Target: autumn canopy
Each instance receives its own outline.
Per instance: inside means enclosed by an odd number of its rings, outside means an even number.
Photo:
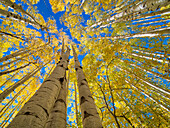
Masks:
[[[0,101],[0,128],[7,128],[87,128],[150,128],[168,128],[170,125],[170,61],[170,0],[0,0]]]

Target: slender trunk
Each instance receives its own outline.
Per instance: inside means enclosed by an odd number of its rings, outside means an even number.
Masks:
[[[31,47],[31,51],[29,48],[25,48],[15,52],[11,54],[4,57],[0,58],[0,62],[7,61],[9,59],[22,55],[23,57],[23,54],[29,54],[30,53],[31,54],[35,52],[32,50],[36,50],[36,52],[41,49],[45,48],[48,44],[46,44],[36,47],[35,48],[33,44]]]
[[[75,66],[77,78],[79,91],[79,96],[81,97],[79,97],[81,109],[82,118],[83,122],[83,127],[86,128],[102,128],[102,124],[98,113],[96,107],[95,102],[94,104],[94,99],[92,97],[90,90],[88,86],[87,79],[86,81],[85,76],[78,60],[77,54],[76,53],[73,47],[74,46],[72,46],[75,63]]]
[[[150,49],[150,46],[149,48],[141,46],[138,46],[138,44],[132,44],[134,45],[130,45],[134,48],[132,49],[140,50],[151,53],[156,52],[162,53],[160,55],[164,54],[162,55],[164,55],[166,50],[159,49],[161,48],[159,47],[154,47]],[[162,48],[163,48],[163,47],[162,46]],[[167,52],[168,52],[168,51],[167,50]]]
[[[68,92],[70,79],[70,70],[68,70],[68,75],[66,87],[66,107],[68,104]],[[66,109],[66,115],[65,119],[67,122],[67,106]]]
[[[7,60],[18,56],[28,52],[28,51],[25,50],[27,49],[22,49],[20,50],[15,52],[11,54],[4,57],[0,58],[0,62],[7,61]]]
[[[170,111],[170,109],[168,108],[169,107],[159,101],[156,97],[153,97],[145,91],[138,87],[132,84],[131,85],[131,86],[137,90],[135,91],[139,91],[138,92],[143,94],[150,99],[155,102],[167,111]],[[130,84],[130,83],[127,79],[126,81],[125,79],[126,83]]]
[[[169,76],[165,76],[163,75],[150,70],[146,69],[148,67],[144,68],[141,66],[135,65],[137,64],[133,64],[130,62],[125,62],[127,63],[131,64],[130,65],[142,70],[143,71],[154,75],[155,76],[159,77],[166,80],[166,81],[170,82],[170,77]]]
[[[129,69],[118,66],[116,66],[119,70],[124,71],[128,74],[132,74],[134,76],[138,79],[147,84],[147,85],[156,89],[159,91],[160,91],[165,94],[168,94],[169,96],[170,92],[167,88],[164,88],[156,84],[151,82],[146,78],[144,78],[137,74],[129,70]]]
[[[43,83],[39,89],[33,96],[24,106],[14,119],[9,125],[8,128],[40,128],[44,127],[47,120],[49,116],[49,114],[52,109],[57,98],[59,94],[59,92],[64,81],[65,73],[65,72],[67,68],[69,54],[67,55],[65,55],[61,56],[61,58],[56,67],[51,74]]]
[[[114,22],[116,23],[120,23],[122,21],[131,22],[132,18],[133,20],[138,19],[145,17],[156,15],[169,11],[168,9],[163,10],[159,11],[155,11],[152,13],[144,13],[148,11],[148,9],[152,9],[153,6],[147,6],[149,7],[144,6],[146,7],[142,9],[141,10],[139,6],[143,6],[146,5],[146,2],[142,2],[141,4],[141,1],[135,1],[135,3],[127,4],[129,5],[123,6],[124,7],[118,9],[118,10],[113,11],[113,13],[108,14],[110,15],[106,15],[104,16],[108,18],[103,18],[90,26],[88,28],[96,27],[97,25],[100,26],[103,22],[106,23],[106,22],[109,23],[104,25],[107,26],[110,24],[113,24]],[[166,5],[167,3],[167,1],[165,1],[159,4],[157,3],[154,5],[160,8]],[[136,7],[137,2],[138,4]],[[133,6],[131,5],[133,4]]]
[[[0,58],[4,60],[5,59],[5,62],[7,58],[8,59],[19,56],[20,55],[23,55],[20,57],[21,58],[16,58],[16,59],[6,63],[2,65],[0,65],[0,68],[2,68],[9,65],[10,64],[15,62],[19,60],[24,60],[30,62],[26,59],[24,59],[24,58],[29,56],[33,54],[38,52],[44,48],[46,48],[44,47],[48,44],[45,44],[45,45],[37,47],[38,48],[34,48],[35,51],[32,50],[32,51],[28,49],[28,51],[25,51],[25,49],[22,53],[21,51],[21,54],[19,53],[14,55],[17,55],[15,56],[11,55],[13,54],[8,55],[8,57],[4,58],[4,59],[2,58]],[[22,54],[27,54],[25,55]]]
[[[109,37],[111,36],[101,37],[99,38],[101,39],[109,39],[113,40],[122,39],[128,39],[134,37],[132,38],[146,37],[150,37],[151,35],[155,37],[158,36],[165,34],[169,34],[168,33],[170,30],[165,28],[163,29],[159,29],[147,31],[138,32],[131,34],[133,33],[130,34],[128,33],[124,35],[118,35]]]
[[[5,10],[0,9],[0,14],[6,16],[7,17],[11,17],[18,20],[21,20],[28,23],[35,25],[40,25],[36,22],[32,21],[28,19],[26,19],[17,14],[15,14],[11,12],[9,12]]]
[[[167,73],[170,73],[170,71],[167,70],[169,69],[164,69],[163,70],[162,65],[156,65],[158,64],[155,65],[153,61],[153,63],[148,61],[149,60],[144,60],[136,56],[134,56],[130,54],[128,55],[129,59],[131,59],[138,63],[139,63],[145,67],[148,67],[151,71],[152,69],[157,70],[161,73],[164,74],[163,71]]]
[[[169,56],[166,57],[165,56],[163,52],[163,54],[159,54],[152,52],[148,52],[143,50],[137,49],[139,50],[133,49],[132,53],[133,52],[134,53],[138,53],[136,54],[147,56],[152,58],[163,59],[165,57],[165,58],[169,58]]]
[[[0,76],[3,75],[13,72],[17,71],[18,70],[22,69],[30,65],[30,63],[27,64],[23,66],[21,66],[15,69],[8,71],[6,71],[0,72]]]
[[[74,83],[75,95],[75,108],[76,114],[75,112],[76,116],[76,118],[77,128],[79,123],[78,117],[78,113],[77,100],[77,90],[75,82]]]
[[[0,103],[13,91],[22,84],[26,81],[28,80],[34,75],[41,69],[41,67],[37,69],[32,71],[32,72],[29,73],[20,80],[13,85],[8,88],[0,94]]]
[[[134,96],[133,94],[129,93],[131,96],[135,98],[139,101],[146,107],[149,109],[151,109],[151,110],[155,115],[159,116],[165,121],[166,121],[167,124],[168,122],[168,118],[167,118],[162,115],[164,114],[155,110],[154,109],[150,104],[147,104],[147,102],[141,101],[143,100],[139,98]],[[143,98],[144,100],[144,97]]]
[[[16,59],[2,65],[0,65],[0,68],[2,68],[9,65],[10,64],[11,64],[18,61],[23,59],[24,58],[29,56],[29,54],[28,54],[26,55],[25,55],[19,58],[16,58]]]
[[[19,71],[16,72],[8,79],[1,85],[0,84],[0,88],[6,84],[8,82],[14,77],[15,77],[15,74],[16,76]]]
[[[2,33],[11,37],[22,40],[22,41],[26,41],[26,40],[13,34],[8,33],[6,32],[0,31],[0,33]]]
[[[137,68],[143,72],[153,74],[153,75],[161,78],[166,80],[166,81],[170,82],[170,78],[169,80],[170,77],[168,75],[166,76],[153,71],[149,68],[146,66],[147,67],[139,66],[136,64],[130,61],[126,61],[126,62],[123,60],[122,60],[124,63],[129,64],[129,65],[134,67]]]
[[[11,2],[13,1],[7,0],[1,0],[1,1],[4,5],[9,6],[15,10],[19,12],[21,12],[26,15],[29,16],[33,21],[34,19],[35,24],[36,22],[41,28],[42,26],[42,25],[37,22],[34,17],[23,9],[22,6],[16,5],[18,4]],[[43,28],[47,28],[45,27],[43,25]]]
[[[8,110],[11,105],[21,93],[32,81],[32,80],[26,85],[18,92],[17,93],[4,107],[0,110],[0,119],[4,114],[7,110]]]
[[[67,82],[66,77],[66,69],[65,71],[64,80],[61,85],[61,89],[58,97],[54,104],[54,105],[49,115],[47,123],[45,124],[45,128],[66,128],[66,113],[67,115],[66,110],[67,109],[66,102],[66,88],[67,90],[66,85]],[[64,56],[69,56],[70,52],[69,53],[70,49],[68,48],[66,53],[61,55]],[[65,66],[65,69],[69,68],[68,67],[68,62]],[[62,52],[63,53],[64,53],[63,49]]]
[[[158,56],[155,54],[156,55],[152,54],[148,54],[150,53],[146,54],[146,52],[144,53],[143,51],[143,53],[138,50],[134,51],[134,49],[131,54],[135,55],[135,56],[139,55],[137,56],[141,57],[152,60],[156,61],[160,63],[168,63],[168,61],[162,61],[167,59],[170,57],[166,56],[168,57],[161,56]]]
[[[159,67],[157,66],[153,66],[153,63],[150,64],[145,62],[146,61],[142,61],[136,60],[140,58],[134,56],[130,56],[127,58],[133,60],[138,63],[139,63],[144,67],[146,67],[150,70],[155,69],[153,70],[158,70],[161,74],[164,70],[164,72],[169,73],[170,73],[170,71],[169,71],[166,69],[161,69],[161,72],[159,69],[160,65]],[[166,76],[166,75],[167,74],[163,75]]]

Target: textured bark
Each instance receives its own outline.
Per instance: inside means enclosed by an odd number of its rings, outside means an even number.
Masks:
[[[66,69],[62,84],[61,85],[61,89],[58,97],[49,115],[49,117],[47,123],[45,124],[45,128],[66,128],[66,108],[67,110],[66,101],[66,94],[67,96],[66,89],[67,91],[66,84],[67,82],[66,77]],[[68,48],[66,53],[64,55],[64,49],[62,49],[62,56],[69,56],[70,52],[68,51],[70,51],[69,48]],[[67,70],[68,66],[68,62],[65,66],[65,70],[66,68]]]
[[[66,128],[66,118],[65,120],[66,114],[66,85],[65,87],[66,83],[66,79],[64,79],[59,95],[56,101],[55,102],[55,103],[51,112],[50,112],[48,120],[45,126],[45,128]]]
[[[23,106],[22,105],[26,99],[27,99],[32,92],[28,94],[28,96],[27,96],[21,101],[19,101],[19,102],[15,107],[8,115],[8,116],[5,117],[4,120],[0,125],[1,128],[5,128],[5,127],[7,124],[7,122],[8,124],[11,118],[15,113],[15,111],[19,111],[17,110],[19,109]]]
[[[50,112],[48,120],[45,126],[45,128],[66,128],[66,118],[65,120],[66,114],[66,86],[65,88],[66,82],[66,78],[63,82],[59,95],[56,101],[55,102],[55,103],[51,112]]]
[[[56,67],[49,77],[45,80],[39,89],[33,96],[24,106],[14,119],[9,125],[8,128],[44,128],[46,122],[49,116],[50,111],[51,111],[58,96],[61,88],[62,82],[63,84],[66,68],[67,63],[68,65],[68,60],[69,54],[67,55],[63,55],[60,60]]]
[[[79,97],[81,110],[81,114],[83,119],[82,118],[83,124],[83,128],[102,128],[102,123],[101,123],[99,115],[97,111],[96,106],[92,97],[90,90],[88,86],[87,79],[86,81],[85,76],[78,60],[77,54],[76,53],[73,47],[74,46],[72,46],[74,58],[75,60],[75,66],[77,78],[79,91]]]

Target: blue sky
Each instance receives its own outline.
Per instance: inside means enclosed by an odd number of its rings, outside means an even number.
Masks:
[[[55,13],[53,12],[51,6],[49,2],[49,0],[40,0],[35,6],[39,7],[36,9],[39,10],[39,13],[42,14],[43,18],[44,16],[45,21],[47,21],[48,17],[53,17],[56,21],[57,27],[59,31],[59,29],[63,29],[63,31],[67,33],[67,34],[70,38],[71,39],[77,44],[81,43],[75,39],[73,39],[69,30],[64,24],[61,24],[60,19],[61,17],[64,13],[64,11],[60,12],[62,11]],[[84,13],[82,14],[84,19],[85,19],[85,23],[83,23],[84,26],[87,20],[88,19],[90,18],[89,15],[88,15]],[[86,55],[78,55],[79,60],[82,66],[82,61],[85,56]]]
[[[61,21],[59,20],[60,18],[64,13],[65,12],[61,12],[61,11],[57,13],[53,13],[51,7],[50,2],[49,4],[49,0],[40,0],[36,6],[38,7],[37,10],[39,10],[39,11],[43,16],[46,21],[48,17],[52,17],[53,16],[56,20],[58,22],[56,22],[58,29],[59,29],[63,28],[64,30],[68,28],[59,22]]]

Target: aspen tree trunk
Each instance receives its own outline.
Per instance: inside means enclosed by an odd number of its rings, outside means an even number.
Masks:
[[[19,102],[15,107],[8,115],[7,118],[6,116],[4,120],[0,125],[1,128],[5,128],[5,126],[8,122],[9,124],[9,121],[11,118],[15,113],[16,110],[17,112],[17,108],[18,110],[26,99],[27,97],[28,99],[28,97],[30,94],[21,101],[19,101]],[[31,91],[31,93],[32,93],[32,92]]]
[[[74,58],[75,60],[75,66],[77,78],[79,91],[79,97],[81,110],[81,114],[83,119],[82,118],[83,124],[83,128],[102,128],[102,124],[98,113],[96,107],[96,106],[92,97],[90,90],[88,86],[87,79],[86,81],[85,76],[78,60],[77,54],[76,53],[73,47],[74,46],[72,46]]]
[[[34,54],[35,53],[36,53],[44,48],[45,48],[46,44],[45,45],[37,47],[38,48],[33,48],[36,50],[32,51],[28,49],[27,51],[23,50],[25,51],[21,53],[23,54],[16,54],[18,55],[16,56],[22,55],[20,58],[17,58],[13,60],[2,65],[0,65],[0,68],[2,68],[9,65],[10,64],[11,64],[18,61],[25,60],[27,59],[23,59],[29,56]],[[10,56],[11,54],[7,56],[11,57],[9,58],[7,57],[6,59],[10,59],[12,57],[15,58],[13,57],[17,57],[15,56]],[[30,63],[34,63],[35,62],[31,62],[27,61]],[[26,55],[23,55],[24,53]],[[2,57],[1,59],[3,59]],[[5,60],[5,61],[6,61],[7,60]]]
[[[68,63],[69,51],[68,54],[66,55],[61,54],[61,58],[59,62],[54,70],[51,74],[43,83],[39,89],[33,96],[24,106],[14,119],[9,125],[8,128],[44,128],[46,122],[49,116],[49,114],[59,94],[59,92],[64,81],[65,72],[67,68],[66,66]]]
[[[15,69],[8,71],[6,71],[0,72],[0,76],[3,75],[14,72],[18,70],[22,69],[30,65],[30,63],[27,64],[23,66],[21,66]]]
[[[26,52],[25,48],[24,50],[22,49],[20,50],[15,52],[11,54],[4,57],[0,58],[0,62],[6,61],[11,58],[16,57],[25,53],[26,53]]]
[[[4,57],[0,58],[0,62],[7,61],[9,59],[16,57],[20,55],[22,55],[29,52],[31,50],[26,51],[24,48],[24,50],[22,49],[20,50],[15,52]]]
[[[2,68],[9,65],[10,64],[11,64],[20,60],[24,60],[22,59],[29,56],[29,54],[27,55],[25,55],[19,58],[16,58],[16,59],[6,63],[2,65],[0,65],[0,68]]]
[[[16,34],[11,34],[6,32],[0,31],[0,33],[4,33],[2,34],[7,35],[14,38],[22,40],[22,41],[26,41],[26,40],[22,38],[15,35]]]
[[[76,119],[77,127],[79,123],[78,118],[78,114],[77,101],[77,91],[75,81],[74,83],[75,95],[75,107],[76,115]]]
[[[42,28],[42,27],[47,29],[47,28],[37,22],[34,17],[23,9],[22,6],[18,5],[15,3],[9,0],[0,0],[0,2],[4,4],[4,5],[8,7],[9,6],[15,10],[24,14],[30,17],[31,19],[32,17],[32,20],[36,23]]]
[[[17,93],[4,107],[0,110],[0,119],[2,117],[12,104],[17,98],[21,93],[32,81],[32,80],[26,85],[18,92]]]
[[[49,115],[48,121],[47,122],[45,126],[45,128],[66,128],[66,106],[67,108],[66,103],[66,80],[66,78],[61,86],[61,89],[58,97],[57,100],[56,100],[51,112]]]
[[[39,25],[39,24],[35,22],[28,19],[26,19],[17,14],[15,14],[11,12],[5,11],[7,10],[0,9],[0,14],[6,16],[6,17],[10,17],[18,20],[21,20],[28,23],[35,25]]]
[[[9,87],[4,91],[0,94],[0,103],[12,92],[18,87],[22,84],[24,84],[24,82],[26,82],[28,80],[40,70],[42,68],[40,68],[36,69],[36,70],[29,73],[20,80],[11,86]]]
[[[0,84],[0,88],[10,81],[11,80],[13,80],[11,79],[17,75],[19,71],[17,71],[9,78],[1,85]]]
[[[2,65],[0,65],[1,68],[8,65],[9,64],[14,63],[12,62],[16,62],[16,60],[21,60],[25,57],[29,56],[31,53],[31,55],[38,51],[39,51],[47,46],[47,44],[43,44],[45,45],[39,46],[34,48],[34,46],[32,46],[32,50],[27,48],[23,49],[20,50],[8,55],[4,57],[0,58],[0,62],[6,61],[12,58],[15,58],[19,56],[23,56],[21,57],[16,59],[12,61]],[[25,54],[27,55],[24,55]]]
[[[69,87],[70,75],[70,70],[68,70],[67,80],[66,87],[66,115],[65,120],[67,121],[67,112],[68,98],[68,91]],[[66,123],[67,126],[67,122]]]
[[[45,124],[45,128],[66,128],[66,108],[67,110],[66,101],[66,94],[67,96],[66,92],[67,88],[66,87],[67,80],[66,79],[66,71],[67,70],[65,70],[64,80],[62,84],[61,85],[61,89],[58,97],[49,115],[49,117],[47,123]],[[70,50],[67,46],[67,52],[62,56],[69,56]],[[66,69],[68,68],[68,62],[65,66],[65,68]],[[62,49],[62,53],[64,53],[64,49],[63,49]],[[63,43],[64,46],[64,43],[63,41]],[[62,47],[65,48],[63,47],[65,46]]]

